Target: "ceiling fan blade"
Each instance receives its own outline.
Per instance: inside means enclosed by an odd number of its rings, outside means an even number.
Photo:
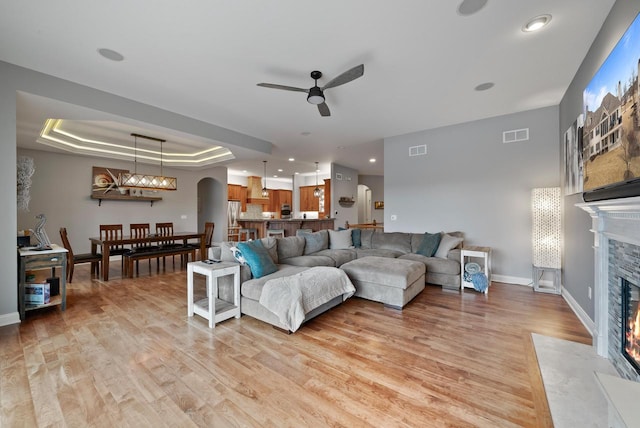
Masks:
[[[301,92],[308,93],[308,89],[304,89],[295,87],[288,86],[275,84],[265,83],[258,83],[257,86],[276,89]]]
[[[364,64],[359,65],[354,67],[338,76],[327,83],[322,89],[323,90],[330,88],[336,87],[342,85],[358,78],[362,76],[364,72]]]
[[[330,112],[329,108],[327,104],[323,102],[324,103],[318,104],[318,109],[321,115],[321,116],[326,117],[331,115]]]

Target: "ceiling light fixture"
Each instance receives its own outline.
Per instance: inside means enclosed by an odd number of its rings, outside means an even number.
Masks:
[[[494,87],[494,83],[492,82],[486,82],[476,86],[474,89],[477,91],[484,91],[490,89]]]
[[[115,51],[110,49],[105,48],[101,48],[97,50],[99,54],[103,57],[112,61],[114,61],[119,62],[124,60],[124,56],[118,52]]]
[[[149,190],[177,190],[177,177],[167,177],[163,175],[162,146],[166,140],[156,138],[134,133],[130,133],[134,138],[134,173],[121,173],[119,177],[120,181],[120,187]],[[160,175],[153,175],[137,174],[137,138],[139,137],[154,141],[160,142]]]
[[[522,27],[522,31],[527,32],[533,32],[538,30],[549,24],[552,17],[548,14],[544,14],[531,19]]]
[[[307,101],[312,104],[317,105],[321,104],[325,102],[325,100],[322,89],[317,86],[317,81],[322,75],[322,73],[318,71],[312,71],[311,76],[315,81],[315,86],[309,89]]]
[[[266,168],[267,160],[263,161],[264,167],[264,173],[263,178],[264,176],[264,181],[262,190],[261,194],[263,198],[267,198],[269,195],[266,185],[267,184],[266,175]]]
[[[375,163],[376,161],[376,159],[374,158],[372,158],[370,159],[369,160],[370,163]]]
[[[316,166],[316,186],[313,192],[314,197],[315,197],[319,198],[321,195],[321,191],[318,186],[318,162],[315,162]]]

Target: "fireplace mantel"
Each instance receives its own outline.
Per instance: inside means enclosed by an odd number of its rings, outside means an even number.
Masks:
[[[594,233],[594,298],[595,320],[594,343],[598,355],[608,358],[608,344],[609,318],[608,314],[609,300],[608,294],[609,280],[609,240],[613,240],[640,246],[640,197],[627,198],[581,203],[575,205],[589,213],[592,218],[592,227],[590,231]]]

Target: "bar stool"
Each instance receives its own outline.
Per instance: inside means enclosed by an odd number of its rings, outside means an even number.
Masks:
[[[240,234],[239,232],[241,228],[238,226],[228,226],[228,231],[227,240],[231,242],[238,242],[240,239]]]
[[[284,229],[268,229],[267,232],[267,237],[275,236],[276,237],[285,237],[285,233]]]
[[[246,240],[254,239],[258,239],[257,236],[257,229],[255,228],[240,228],[238,232],[238,241],[242,241],[243,234],[246,236]],[[250,237],[253,236],[253,238]]]

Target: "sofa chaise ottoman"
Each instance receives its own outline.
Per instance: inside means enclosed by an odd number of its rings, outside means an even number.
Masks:
[[[426,269],[423,263],[415,261],[373,256],[366,256],[343,264],[340,268],[346,272],[356,289],[355,296],[383,303],[386,306],[401,309],[425,288],[425,275]]]

